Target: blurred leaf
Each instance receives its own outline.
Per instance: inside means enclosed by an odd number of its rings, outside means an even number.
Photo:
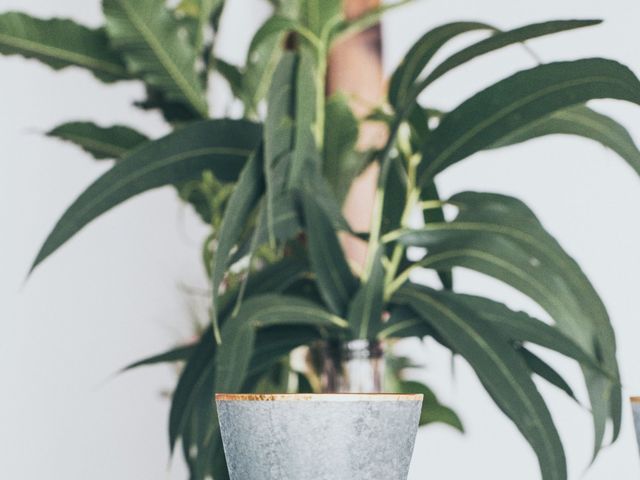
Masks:
[[[300,0],[300,20],[305,27],[319,37],[324,33],[328,33],[331,28],[337,26],[340,21],[344,18],[343,11],[343,0]]]
[[[419,93],[436,80],[450,71],[480,56],[503,48],[507,46],[512,45],[536,38],[565,31],[592,26],[602,22],[599,20],[556,20],[528,25],[504,32],[498,32],[493,35],[459,51],[448,58],[439,65],[423,80],[415,86],[411,100],[415,100]]]
[[[230,254],[232,249],[238,241],[241,234],[246,225],[249,216],[254,210],[258,201],[264,192],[264,179],[262,169],[262,152],[251,156],[244,168],[234,190],[229,199],[218,235],[218,243],[213,261],[211,278],[212,288],[212,324],[216,341],[220,343],[220,334],[218,330],[218,291],[227,269]]]
[[[315,197],[304,191],[301,197],[306,228],[309,257],[314,271],[317,277],[318,286],[322,297],[327,306],[337,315],[343,315],[346,311],[354,292],[357,287],[357,283],[347,263],[341,245],[331,222],[318,204]]]
[[[237,66],[227,62],[219,58],[215,58],[213,64],[216,71],[227,81],[234,96],[242,100],[244,99],[243,80],[244,72]]]
[[[325,107],[325,115],[323,165],[323,173],[332,187],[340,202],[344,199],[353,180],[363,167],[363,155],[355,151],[356,144],[359,132],[359,124],[350,107],[346,95],[340,92],[336,92],[328,98]]]
[[[446,222],[442,206],[423,210],[423,219],[425,224],[432,223],[441,223]],[[440,198],[438,190],[435,182],[428,182],[421,190],[420,201],[434,201],[439,202]],[[453,272],[451,269],[437,270],[438,276],[444,288],[448,290],[453,290]]]
[[[222,331],[222,341],[216,357],[215,392],[232,393],[240,391],[248,372],[254,350],[254,346],[257,330],[261,328],[288,325],[312,326],[318,328],[346,328],[346,321],[322,309],[314,303],[297,297],[270,294],[266,295],[253,296],[245,301],[235,317],[225,322]]]
[[[133,74],[141,76],[149,86],[159,90],[170,101],[177,101],[188,106],[205,119],[209,114],[203,88],[196,70],[196,51],[179,32],[179,24],[167,7],[164,0],[103,0],[103,8],[107,23],[107,31],[112,43],[124,56],[128,68]]]
[[[295,116],[294,145],[289,172],[288,189],[301,188],[303,180],[321,172],[321,161],[314,133],[317,124],[316,97],[317,90],[316,80],[315,53],[309,48],[301,47],[296,68],[295,95]]]
[[[19,12],[9,12],[0,15],[0,53],[6,55],[21,55],[28,58],[36,59],[57,70],[71,66],[75,66],[87,69],[99,79],[106,82],[130,79],[130,77],[119,54],[111,49],[104,29],[91,29],[66,19],[53,19],[45,20],[34,18]]]
[[[145,111],[158,110],[166,121],[176,127],[180,127],[187,123],[198,121],[202,119],[201,115],[193,110],[190,106],[180,101],[170,100],[167,95],[158,89],[147,86],[145,90],[147,95],[143,100],[134,102],[135,106]]]
[[[467,100],[443,118],[439,125],[428,137],[423,149],[423,160],[421,164],[421,184],[431,180],[434,175],[451,165],[499,141],[503,138],[533,123],[558,110],[596,98],[610,98],[640,103],[640,82],[629,69],[616,62],[602,59],[585,59],[576,61],[551,63],[520,72],[491,86]]]
[[[406,96],[411,94],[411,88],[437,52],[447,43],[456,37],[473,31],[484,30],[495,31],[496,29],[488,24],[476,22],[454,22],[439,26],[424,34],[411,48],[405,55],[401,63],[392,74],[389,87],[389,101],[392,106],[397,109],[401,107],[406,99]]]
[[[274,219],[274,204],[276,200],[284,195],[284,188],[288,171],[289,162],[294,140],[294,128],[293,117],[295,113],[295,82],[297,59],[295,53],[286,53],[282,58],[274,75],[268,97],[268,108],[264,128],[264,150],[265,154],[264,169],[266,184],[266,221],[267,229],[270,245],[275,246]]]
[[[86,225],[105,212],[140,193],[159,187],[201,177],[204,170],[211,170],[221,182],[235,180],[240,170],[260,139],[260,126],[249,122],[232,120],[212,120],[194,123],[162,138],[148,143],[126,156],[85,190],[63,215],[47,238],[33,263],[32,270]]]
[[[594,415],[594,427],[596,431],[596,454],[602,442],[607,418],[611,416],[614,423],[619,422],[617,402],[619,386],[615,338],[606,310],[597,293],[577,264],[546,231],[528,207],[515,198],[495,194],[464,192],[451,197],[450,202],[458,206],[460,212],[454,222],[443,224],[430,224],[420,231],[408,232],[400,237],[402,243],[429,248],[429,254],[420,264],[437,269],[460,266],[481,272],[509,284],[534,300],[551,315],[560,330],[587,352],[614,381],[587,367],[583,367]],[[599,403],[603,408],[594,408]]]
[[[498,143],[493,144],[490,148],[499,148],[516,144],[547,135],[559,134],[576,135],[594,140],[618,153],[640,175],[640,152],[633,139],[626,128],[610,117],[597,112],[583,105],[577,105],[556,112],[545,118],[507,136],[502,138]]]
[[[174,348],[162,353],[148,357],[130,364],[119,371],[122,373],[143,366],[155,365],[161,363],[169,363],[188,360],[197,348],[193,345],[186,345]]]
[[[142,134],[128,127],[122,126],[102,127],[90,122],[70,122],[59,126],[48,132],[47,136],[56,137],[73,143],[92,155],[95,159],[119,159],[135,148],[147,142],[149,138]]]
[[[400,384],[400,393],[415,394],[423,394],[423,401],[419,424],[421,426],[434,423],[444,423],[456,429],[464,434],[464,427],[458,415],[451,409],[441,404],[432,390],[425,385],[421,383],[413,381],[402,381]]]
[[[361,339],[373,339],[383,325],[382,322],[383,304],[384,300],[385,272],[382,262],[383,247],[379,246],[374,257],[371,273],[367,279],[362,281],[361,285],[349,305],[348,320],[352,333]]]
[[[576,401],[577,400],[572,389],[559,373],[557,372],[550,366],[540,358],[524,347],[518,350],[523,357],[530,370],[534,373],[565,392],[569,396]]]
[[[548,480],[563,480],[567,478],[567,470],[563,447],[552,418],[543,399],[532,380],[526,363],[513,349],[499,331],[471,310],[450,302],[436,291],[416,285],[407,285],[397,292],[394,301],[408,305],[442,336],[458,353],[466,359],[496,403],[515,424],[537,454],[543,479]]]

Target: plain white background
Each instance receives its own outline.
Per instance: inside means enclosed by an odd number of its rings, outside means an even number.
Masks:
[[[206,286],[198,254],[205,230],[168,188],[146,194],[100,218],[50,259],[25,283],[27,269],[43,239],[68,204],[108,166],[95,163],[75,147],[45,138],[41,133],[66,120],[93,119],[102,124],[127,123],[155,137],[168,130],[157,115],[138,111],[129,105],[143,93],[136,84],[102,85],[86,73],[70,69],[57,74],[35,62],[13,57],[0,60],[0,478],[19,480],[61,479],[124,480],[185,478],[179,461],[169,468],[166,427],[169,401],[162,394],[173,386],[176,374],[168,367],[149,368],[115,378],[111,375],[127,363],[189,338],[202,305],[199,297],[186,292]],[[596,144],[576,138],[549,138],[508,149],[479,155],[455,167],[440,179],[444,195],[468,189],[508,193],[524,199],[589,275],[609,309],[619,340],[619,355],[626,394],[639,393],[640,283],[640,180],[616,155]],[[420,2],[389,15],[384,25],[387,70],[391,70],[416,38],[430,27],[455,19],[478,19],[505,28],[551,18],[603,18],[605,25],[534,42],[530,45],[544,61],[600,55],[622,61],[640,75],[639,37],[640,4],[632,0],[578,0],[522,2],[503,0],[434,0]],[[419,433],[410,479],[453,479],[532,480],[539,478],[536,460],[516,430],[494,406],[464,362],[457,361],[452,379],[449,355],[437,346],[412,343],[405,347],[427,365],[420,375],[460,413],[468,432],[464,436],[444,426],[429,427]],[[543,385],[567,448],[571,478],[632,480],[640,474],[638,454],[627,404],[620,441],[603,452],[593,467],[584,474],[590,458],[592,435],[588,414],[560,393]],[[478,89],[533,62],[522,50],[516,47],[486,58],[440,81],[425,100],[435,107],[450,108]],[[264,0],[230,0],[218,50],[228,60],[241,62],[251,34],[267,11]],[[19,9],[40,16],[66,16],[96,27],[102,21],[97,0],[0,0],[0,11]],[[460,272],[457,276],[459,289],[493,296],[517,308],[538,309],[509,288],[475,274]],[[640,108],[613,102],[599,102],[595,107],[617,116],[640,142]],[[577,367],[560,359],[556,364],[583,395]],[[226,87],[219,82],[212,100],[216,114],[225,113]]]

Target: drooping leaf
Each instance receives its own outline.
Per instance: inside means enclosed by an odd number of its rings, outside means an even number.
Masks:
[[[220,181],[231,181],[236,179],[248,156],[252,153],[259,141],[261,133],[258,125],[246,121],[224,120],[212,120],[195,123],[137,149],[124,158],[86,189],[66,211],[47,238],[33,263],[32,270],[86,225],[105,212],[136,195],[155,188],[201,177],[202,171],[211,170]]]
[[[350,328],[354,335],[361,339],[373,339],[383,325],[382,320],[384,297],[384,292],[385,270],[382,261],[383,248],[381,245],[377,250],[373,260],[373,264],[370,275],[361,284],[349,306],[348,320]]]
[[[297,57],[294,53],[286,53],[282,58],[274,75],[268,98],[268,108],[264,128],[264,171],[266,183],[266,223],[270,244],[275,245],[274,220],[275,216],[274,205],[277,199],[285,195],[284,189],[288,172],[288,165],[294,143],[295,85]]]
[[[574,393],[571,387],[558,372],[554,370],[551,366],[526,348],[522,348],[518,351],[523,357],[527,365],[532,372],[539,376],[558,388],[565,392],[568,396],[577,401]]]
[[[423,211],[424,224],[433,223],[441,223],[446,222],[442,206],[438,206],[433,208],[425,208]],[[431,201],[440,202],[440,196],[435,182],[428,182],[421,190],[420,201]],[[436,272],[444,288],[448,290],[453,290],[453,272],[450,268]]]
[[[397,292],[394,301],[408,305],[444,338],[473,368],[486,389],[496,403],[515,424],[537,454],[542,475],[545,480],[565,480],[567,476],[566,462],[563,447],[552,418],[543,399],[532,380],[527,365],[506,340],[494,327],[470,310],[457,305],[448,304],[442,299],[437,291],[413,285],[407,285]]]
[[[622,157],[640,175],[640,151],[626,128],[609,116],[599,113],[583,105],[577,105],[556,112],[551,115],[520,130],[515,131],[510,135],[501,139],[498,143],[491,145],[491,148],[499,148],[520,143],[547,135],[562,134],[580,136],[594,140],[611,149]]]
[[[290,296],[270,294],[254,296],[244,302],[235,317],[226,321],[222,330],[222,341],[216,357],[216,377],[215,384],[216,392],[231,393],[237,392],[242,387],[248,372],[254,350],[254,344],[257,332],[260,328],[288,325],[310,326],[327,329],[346,328],[347,321],[324,310],[314,303],[304,299]]]
[[[95,159],[120,159],[137,147],[147,142],[150,138],[128,127],[122,126],[102,127],[90,122],[70,122],[59,126],[46,133],[49,136],[59,138],[70,142],[78,146],[92,155]]]
[[[422,383],[414,381],[402,381],[400,384],[400,393],[423,394],[423,400],[420,418],[419,425],[422,426],[434,423],[443,423],[450,426],[463,433],[464,433],[464,427],[459,417],[452,409],[441,404],[432,390]]]
[[[238,241],[243,229],[247,222],[249,216],[254,210],[259,199],[263,194],[265,188],[262,167],[262,151],[251,156],[243,170],[227,205],[218,236],[218,243],[214,257],[211,271],[212,295],[212,323],[216,340],[220,343],[220,334],[218,328],[218,291],[224,277],[229,261],[229,255],[234,246]]]
[[[244,74],[243,70],[239,67],[223,60],[219,58],[215,58],[213,61],[213,67],[217,73],[219,73],[227,82],[234,96],[244,101],[245,95],[243,88],[243,82]]]
[[[130,79],[122,58],[110,46],[104,29],[91,29],[66,19],[51,19],[45,20],[34,18],[20,12],[9,12],[0,15],[0,53],[6,55],[21,55],[28,58],[36,59],[57,70],[72,66],[83,68],[88,70],[99,79],[106,82]]]
[[[334,228],[329,219],[317,203],[314,197],[307,192],[303,192],[301,196],[306,227],[309,256],[313,270],[317,276],[318,286],[323,299],[328,307],[337,315],[341,315],[345,313],[354,292],[357,287],[357,283],[348,265]]]
[[[448,42],[456,37],[469,32],[486,30],[495,31],[496,29],[488,24],[477,22],[454,22],[439,26],[426,33],[414,44],[391,76],[389,88],[389,103],[396,108],[401,107],[414,84],[418,79],[422,72],[437,52]]]
[[[298,189],[302,187],[303,180],[320,174],[321,170],[320,152],[317,150],[323,146],[317,144],[318,115],[316,101],[317,90],[316,79],[315,54],[310,47],[301,47],[296,68],[295,95],[295,114],[294,143],[288,179],[288,189]]]
[[[133,74],[141,76],[149,86],[159,90],[167,99],[183,103],[204,118],[208,117],[208,109],[203,89],[196,68],[196,49],[180,34],[178,22],[171,13],[163,0],[103,0],[103,9],[106,19],[107,31],[112,44],[121,52],[125,59],[128,68]]]
[[[193,345],[183,345],[185,346],[176,347],[165,352],[145,358],[130,364],[119,371],[124,372],[144,366],[156,365],[162,363],[169,363],[188,360],[197,348]]]
[[[584,366],[597,370],[601,368],[591,353],[587,351],[579,345],[570,337],[556,327],[534,318],[524,312],[517,312],[510,309],[504,304],[482,297],[464,294],[452,293],[447,298],[454,302],[460,303],[471,309],[486,320],[490,322],[510,340],[517,342],[527,342],[538,345],[559,353],[572,359]]]
[[[418,94],[429,85],[450,71],[480,56],[503,48],[507,46],[512,45],[536,38],[565,31],[592,26],[602,22],[599,20],[556,20],[528,25],[504,32],[498,32],[494,35],[478,42],[455,53],[440,64],[423,80],[418,83],[413,90],[411,100],[415,100]]]
[[[323,173],[340,200],[344,199],[351,183],[363,165],[363,156],[355,151],[359,130],[359,124],[349,105],[347,96],[341,92],[337,92],[328,98],[325,107],[324,147],[323,158]]]
[[[527,206],[515,198],[494,194],[465,192],[450,198],[451,202],[459,207],[458,217],[451,223],[426,225],[423,230],[402,234],[401,242],[428,248],[429,254],[420,264],[437,269],[460,266],[481,272],[509,284],[534,300],[548,312],[562,332],[577,343],[609,376],[603,376],[599,371],[583,366],[593,412],[596,435],[595,454],[601,446],[608,416],[616,424],[620,421],[618,404],[620,390],[615,338],[606,310],[597,293],[577,264],[546,231]]]
[[[547,64],[520,72],[491,86],[467,100],[443,118],[438,127],[428,136],[423,149],[423,161],[420,166],[421,184],[430,181],[434,175],[451,165],[499,141],[503,138],[561,109],[597,98],[610,98],[629,101],[640,104],[640,82],[630,70],[616,62],[597,58]]]

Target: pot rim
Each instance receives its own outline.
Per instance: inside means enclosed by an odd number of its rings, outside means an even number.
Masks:
[[[630,397],[630,402],[633,404],[640,404],[640,396],[634,396]]]
[[[313,394],[305,393],[301,394],[291,393],[265,394],[241,394],[215,393],[215,400],[217,401],[313,401],[336,402],[356,402],[361,401],[365,402],[376,401],[423,401],[423,394],[372,393],[343,393]]]

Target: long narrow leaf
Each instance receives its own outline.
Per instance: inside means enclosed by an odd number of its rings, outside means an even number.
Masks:
[[[503,138],[561,109],[597,98],[609,98],[630,101],[640,105],[640,82],[629,69],[616,62],[602,59],[585,59],[576,61],[551,63],[520,72],[491,86],[467,100],[443,118],[438,127],[428,136],[423,149],[424,159],[420,166],[421,184],[430,181],[434,175],[451,165],[499,141]]]
[[[148,85],[160,90],[168,99],[181,102],[206,119],[208,109],[203,89],[196,68],[196,50],[180,33],[179,24],[167,7],[164,0],[103,0],[103,8],[106,18],[108,35],[114,47],[121,51],[130,71],[142,77]]]
[[[543,399],[532,380],[527,366],[522,358],[517,354],[500,333],[471,310],[455,305],[447,304],[436,291],[419,286],[406,286],[398,292],[395,301],[408,305],[438,332],[461,355],[468,361],[496,403],[517,426],[537,454],[543,478],[547,480],[565,480],[567,476],[566,463],[562,444],[550,414]]]
[[[91,29],[66,19],[53,19],[45,20],[34,18],[20,12],[9,12],[0,15],[0,53],[6,55],[21,55],[28,58],[36,59],[57,70],[72,66],[87,69],[99,79],[107,83],[130,78],[121,56],[110,47],[107,36],[104,29]]]
[[[120,159],[135,148],[147,142],[150,138],[128,127],[122,126],[102,127],[90,122],[70,122],[59,126],[46,133],[50,136],[71,142],[89,153],[96,159]]]
[[[306,227],[310,261],[317,278],[318,284],[322,297],[331,310],[338,315],[343,315],[351,299],[357,285],[356,281],[347,263],[341,245],[331,222],[312,196],[305,191],[302,195],[302,202]]]
[[[458,36],[473,31],[484,30],[495,31],[495,28],[487,24],[478,22],[454,22],[439,26],[426,33],[413,45],[391,77],[389,88],[389,103],[396,108],[402,105],[414,84],[422,72],[437,52],[448,42]]]
[[[236,179],[248,156],[252,153],[260,139],[260,126],[246,121],[214,120],[195,123],[158,140],[150,142],[128,155],[86,189],[66,211],[47,238],[33,263],[31,271],[86,225],[105,212],[140,193],[159,187],[199,178],[204,170],[211,170],[220,181],[231,181]]]
[[[611,149],[623,158],[640,175],[640,151],[626,128],[609,116],[599,113],[582,104],[555,112],[550,116],[514,132],[491,146],[491,148],[499,148],[521,143],[526,141],[548,135],[562,134],[579,136],[594,140]]]

